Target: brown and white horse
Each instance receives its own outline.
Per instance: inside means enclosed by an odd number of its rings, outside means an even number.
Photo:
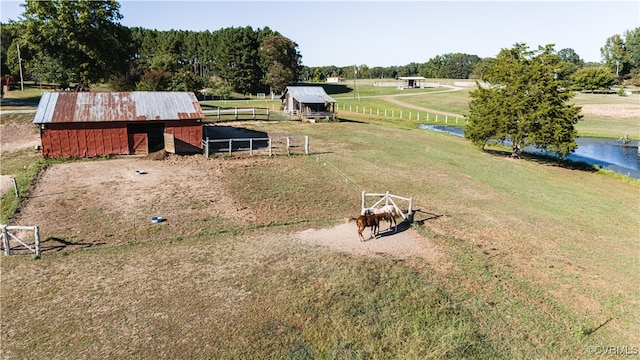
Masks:
[[[393,223],[395,233],[397,230],[397,224],[396,217],[400,215],[396,207],[392,205],[386,205],[379,208],[369,208],[364,210],[363,213],[365,215],[370,215],[372,214],[379,215],[380,220],[384,220],[389,222],[389,228],[390,230]]]

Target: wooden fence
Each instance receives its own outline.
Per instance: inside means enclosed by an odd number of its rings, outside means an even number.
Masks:
[[[400,110],[398,111],[385,109],[381,110],[377,108],[354,105],[348,105],[342,104],[342,107],[336,104],[338,110],[366,115],[390,118],[406,119],[429,123],[448,125],[468,125],[468,120],[461,116],[453,116],[437,114],[431,114],[426,112],[422,112],[409,110]]]
[[[288,136],[260,138],[244,138],[222,139],[211,139],[208,137],[202,141],[204,153],[206,157],[215,152],[227,152],[230,156],[234,152],[249,152],[249,155],[253,156],[257,154],[267,154],[270,156],[278,154],[283,154],[290,155],[298,149],[302,148],[305,155],[309,155],[309,136]]]
[[[214,110],[202,110],[205,117],[209,119],[213,117],[217,121],[246,120],[270,120],[270,109],[266,108],[256,107],[244,108],[234,107],[236,108],[224,109],[219,107]]]
[[[34,253],[37,257],[40,255],[40,243],[39,226],[18,226],[0,225],[1,229],[2,247],[3,247],[5,256],[10,255],[11,249],[11,239],[18,243],[18,247],[23,247]],[[30,244],[25,240],[20,238],[15,232],[20,230],[27,231],[34,231],[34,243]]]
[[[378,207],[379,206],[391,205],[396,208],[400,215],[405,219],[409,218],[411,221],[413,212],[412,208],[413,204],[413,197],[407,198],[391,194],[387,191],[386,193],[367,193],[364,191],[362,191],[362,201],[361,205],[362,209],[361,213],[364,214],[365,210]],[[407,204],[407,211],[405,212],[397,205],[395,200],[393,199],[405,201]],[[380,198],[372,205],[367,207],[367,198],[369,197]]]

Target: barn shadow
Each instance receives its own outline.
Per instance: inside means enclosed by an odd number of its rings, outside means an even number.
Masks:
[[[252,146],[254,150],[267,149],[269,145],[268,137],[269,137],[268,133],[249,129],[241,127],[218,125],[212,124],[203,127],[203,139],[215,140],[208,144],[211,152],[216,152],[228,148],[229,144],[228,142],[214,142],[217,140],[240,139],[246,139],[247,141],[237,141],[231,145],[233,151],[238,151],[248,146],[248,140],[251,139],[261,139],[259,140],[252,140]]]
[[[241,127],[228,126],[220,125],[207,125],[203,127],[203,137],[211,139],[238,139],[261,138],[265,138],[269,135],[265,132],[253,130]]]

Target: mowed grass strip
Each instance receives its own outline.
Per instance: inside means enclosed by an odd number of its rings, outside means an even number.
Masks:
[[[228,171],[226,188],[239,204],[272,211],[253,226],[242,230],[233,224],[215,223],[209,231],[185,231],[184,237],[45,255],[35,262],[28,255],[2,258],[2,313],[3,353],[5,357],[142,358],[452,358],[584,358],[588,344],[616,344],[631,346],[639,343],[637,271],[637,203],[640,193],[637,182],[625,182],[605,175],[481,152],[463,140],[449,135],[356,121],[315,124],[292,122],[242,124],[265,132],[310,135],[313,156],[279,157],[256,168],[238,167]],[[329,226],[359,212],[361,190],[413,196],[417,212],[414,228],[444,251],[443,261],[431,263],[424,259],[367,258],[340,254],[300,242],[294,232],[309,226]]]

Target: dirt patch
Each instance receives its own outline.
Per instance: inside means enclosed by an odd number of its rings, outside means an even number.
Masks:
[[[187,235],[186,231],[201,231],[197,224],[185,226],[189,221],[223,218],[238,224],[250,223],[255,216],[252,210],[239,205],[226,195],[221,179],[225,168],[229,166],[243,166],[244,161],[210,161],[199,155],[186,157],[171,156],[163,160],[135,159],[130,158],[122,159],[56,164],[45,170],[40,176],[30,198],[23,205],[13,225],[39,226],[44,238],[50,237],[87,246],[98,244],[114,244],[123,242],[151,240],[158,237]],[[166,220],[161,224],[153,224],[151,218],[155,216],[159,216]]]
[[[600,116],[618,118],[636,118],[640,117],[640,107],[635,104],[586,104],[582,106],[582,113],[588,115]]]
[[[40,140],[37,128],[32,124],[25,125],[23,124],[10,123],[8,124],[0,124],[0,153],[13,152],[30,148],[34,148],[40,145]]]
[[[0,194],[4,194],[8,191],[13,188],[13,176],[11,175],[0,175]]]
[[[438,262],[442,256],[441,250],[428,240],[420,235],[414,230],[403,224],[399,226],[398,232],[394,232],[392,227],[390,231],[383,225],[380,235],[375,238],[371,238],[365,241],[359,240],[355,223],[345,223],[331,228],[321,229],[310,229],[298,232],[297,236],[304,241],[325,246],[333,250],[350,254],[377,257],[390,256],[400,258],[407,258],[413,256],[422,257],[433,263]],[[368,235],[368,230],[364,230],[365,240]]]
[[[112,245],[132,241],[136,242],[189,235],[200,232],[216,231],[216,227],[245,226],[254,223],[265,209],[255,209],[232,198],[225,189],[223,173],[232,167],[260,166],[260,162],[269,159],[249,158],[228,160],[208,159],[199,155],[184,157],[172,155],[162,160],[135,158],[56,164],[42,172],[31,195],[12,224],[26,226],[38,225],[43,239],[43,253],[64,249],[69,250],[100,245]],[[379,236],[363,242],[359,241],[355,223],[345,223],[329,229],[310,229],[298,232],[296,236],[304,242],[323,245],[340,252],[374,257],[387,256],[402,258],[419,256],[435,262],[442,256],[441,251],[405,223],[399,224],[397,232],[387,230],[387,226],[383,225]],[[166,220],[161,223],[152,223],[152,216],[159,216]]]

